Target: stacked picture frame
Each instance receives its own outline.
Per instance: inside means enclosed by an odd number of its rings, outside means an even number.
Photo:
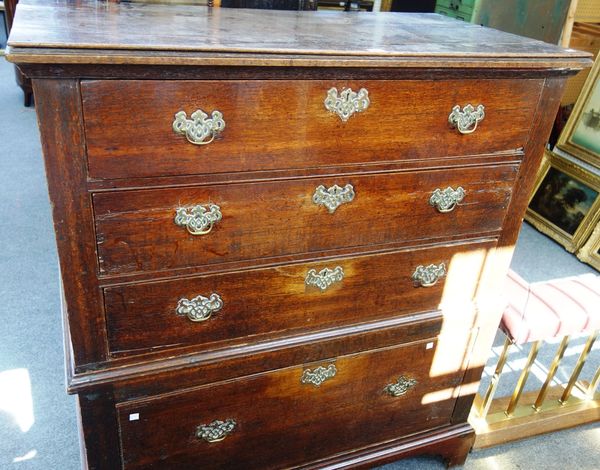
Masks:
[[[600,83],[598,79],[600,75],[600,61],[595,61],[571,114],[557,142],[557,147],[567,153],[595,167],[600,169]]]
[[[545,150],[525,219],[541,232],[549,236],[565,247],[567,251],[576,253],[579,259],[600,270],[600,61],[597,61],[589,75],[567,123],[560,136],[554,151]]]
[[[587,242],[577,251],[577,256],[580,260],[593,266],[596,270],[600,271],[600,223],[598,223],[590,236]]]

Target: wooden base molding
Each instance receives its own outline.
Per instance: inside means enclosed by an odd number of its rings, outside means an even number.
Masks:
[[[299,468],[306,469],[336,470],[340,469],[370,469],[376,466],[396,461],[403,458],[421,455],[427,455],[440,456],[448,467],[460,466],[464,464],[469,453],[473,446],[475,435],[473,428],[467,424],[462,424],[439,429],[435,432],[422,433],[409,438],[390,442],[373,447],[339,455],[334,458],[319,461]]]
[[[586,387],[580,387],[584,390],[574,391],[570,399],[564,405],[558,402],[564,391],[564,387],[558,386],[549,388],[543,405],[538,412],[532,407],[538,395],[538,390],[522,394],[519,405],[510,417],[505,414],[511,397],[504,397],[493,400],[486,419],[479,418],[475,410],[479,409],[481,397],[477,395],[469,421],[475,430],[476,436],[473,448],[478,449],[491,447],[543,434],[562,430],[581,425],[600,421],[600,393],[596,393],[594,399],[586,399],[584,391]]]

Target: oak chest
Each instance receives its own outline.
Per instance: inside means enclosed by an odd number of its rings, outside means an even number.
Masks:
[[[78,394],[84,463],[92,469],[255,469],[371,467],[412,454],[439,454],[452,464],[463,463],[474,435],[466,419],[501,313],[497,298],[566,77],[589,64],[587,55],[433,15],[280,12],[81,2],[26,0],[19,4],[7,54],[33,81],[61,266],[69,392]]]

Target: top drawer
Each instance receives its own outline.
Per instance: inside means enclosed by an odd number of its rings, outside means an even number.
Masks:
[[[119,178],[305,168],[348,164],[413,160],[449,156],[479,154],[521,148],[525,144],[541,89],[542,80],[344,81],[318,80],[278,81],[241,80],[237,81],[83,81],[81,86],[90,178]],[[449,124],[449,116],[455,105],[462,111],[467,104],[484,106],[484,116],[473,133],[463,134]],[[345,109],[363,109],[346,118],[327,109],[325,104],[329,89],[338,90],[338,105]],[[174,130],[175,114],[184,112],[179,121],[182,129],[189,120],[191,139],[203,143],[196,145]],[[356,92],[364,88],[368,93],[368,107],[365,99],[343,100],[341,91],[348,88]],[[211,119],[215,110],[221,113],[223,122],[198,119],[192,123],[191,114],[201,109]],[[336,101],[332,95],[330,108]]]

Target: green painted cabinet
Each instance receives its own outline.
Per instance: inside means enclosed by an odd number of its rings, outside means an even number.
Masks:
[[[552,43],[558,43],[571,0],[437,0],[435,12],[457,19],[541,40]]]
[[[437,0],[436,5],[435,12],[446,15],[450,17],[470,22],[473,16],[474,7],[477,0]]]

